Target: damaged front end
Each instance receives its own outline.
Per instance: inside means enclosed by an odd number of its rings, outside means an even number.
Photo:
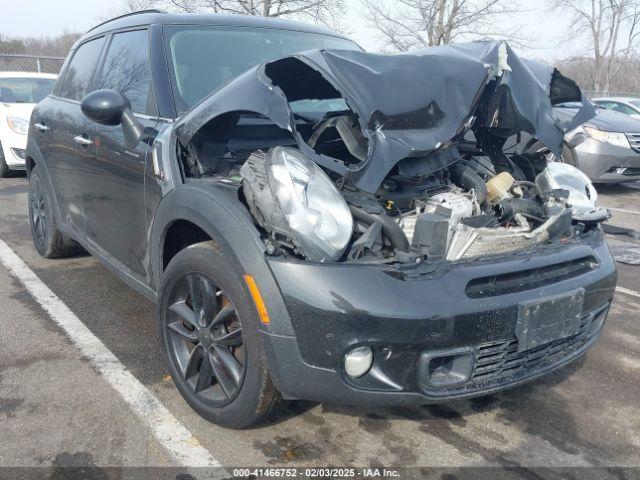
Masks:
[[[311,51],[267,63],[246,72],[196,105],[173,125],[184,175],[208,185],[232,185],[233,200],[248,210],[247,223],[265,247],[251,262],[264,261],[278,288],[264,298],[273,322],[260,329],[275,386],[285,397],[354,404],[380,405],[422,403],[489,393],[530,380],[574,360],[594,344],[603,328],[616,283],[615,264],[598,225],[609,213],[596,205],[596,193],[588,179],[571,165],[547,162],[544,155],[516,155],[513,148],[525,131],[559,154],[565,132],[590,118],[595,112],[574,83],[552,68],[519,59],[505,43],[482,42],[434,48],[406,55],[375,55],[357,51]],[[564,123],[554,117],[553,104],[576,100],[583,105],[574,118]]]
[[[595,115],[592,105],[584,98],[576,84],[548,66],[520,59],[504,42],[480,42],[439,47],[404,55],[378,55],[355,51],[310,51],[266,63],[251,70],[210,95],[176,122],[175,130],[186,177],[221,177],[241,185],[241,197],[262,233],[267,254],[277,257],[302,259],[317,262],[351,262],[387,264],[412,264],[437,261],[455,261],[524,251],[552,243],[564,244],[592,230],[609,214],[596,205],[596,193],[587,177],[566,163],[548,164],[544,156],[510,154],[523,131],[541,141],[553,152],[561,151],[564,134]],[[553,105],[571,100],[583,105],[574,118],[564,123],[554,116]]]

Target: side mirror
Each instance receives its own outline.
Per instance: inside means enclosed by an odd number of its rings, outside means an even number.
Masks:
[[[121,125],[124,133],[126,143],[128,148],[135,148],[141,139],[143,131],[143,126],[131,111],[130,103],[126,96],[115,90],[109,89],[100,89],[92,92],[85,96],[81,103],[81,109],[85,116],[91,120],[102,125],[112,126]]]
[[[94,91],[85,96],[81,103],[81,111],[91,120],[99,124],[113,126],[121,123],[123,113],[126,109],[130,109],[130,103],[128,99],[118,91],[109,89],[103,89]]]

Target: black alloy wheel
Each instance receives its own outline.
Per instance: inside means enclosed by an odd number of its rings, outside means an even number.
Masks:
[[[38,251],[41,252],[46,249],[48,228],[48,219],[45,201],[45,194],[44,187],[41,182],[39,177],[36,176],[30,180],[30,214],[33,237]]]
[[[201,402],[212,407],[220,407],[231,403],[238,395],[245,377],[246,363],[245,343],[242,325],[235,307],[224,291],[211,278],[199,273],[189,273],[176,282],[170,296],[169,305],[165,325],[169,352],[191,394],[198,398]]]
[[[244,271],[237,260],[226,252],[213,240],[191,245],[178,252],[169,262],[162,275],[157,304],[157,324],[163,354],[175,386],[188,404],[202,417],[219,425],[232,428],[246,428],[267,419],[271,412],[278,408],[281,398],[272,381],[261,334],[265,327],[261,321],[247,285],[243,280]]]
[[[52,197],[40,173],[40,167],[36,165],[28,175],[29,187],[28,205],[29,209],[29,219],[34,245],[39,254],[46,258],[61,258],[70,256],[79,252],[78,244],[63,234],[58,227],[52,207]]]

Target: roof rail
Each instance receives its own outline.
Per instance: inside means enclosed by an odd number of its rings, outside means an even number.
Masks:
[[[165,10],[161,9],[147,9],[128,13],[109,19],[93,27],[87,31],[87,33],[93,31],[101,26],[116,20],[127,17],[140,14],[155,13],[159,13],[164,14],[169,13]]]

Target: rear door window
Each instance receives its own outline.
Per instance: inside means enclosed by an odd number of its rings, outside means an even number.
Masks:
[[[81,101],[88,91],[93,74],[98,63],[101,52],[106,39],[102,37],[82,44],[76,51],[67,69],[57,94],[58,96],[72,100]]]
[[[110,44],[99,76],[96,82],[97,88],[117,90],[128,98],[131,104],[131,110],[136,113],[154,115],[155,109],[151,86],[151,69],[149,49],[148,31],[144,29],[119,33],[114,34]]]

